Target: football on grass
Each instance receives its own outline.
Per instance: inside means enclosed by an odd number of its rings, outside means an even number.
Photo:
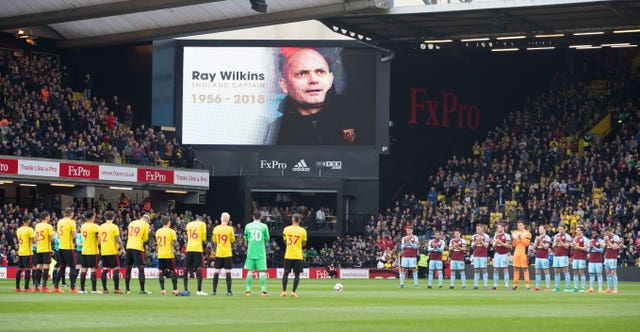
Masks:
[[[343,285],[340,283],[336,283],[334,286],[334,290],[339,292],[343,290]]]

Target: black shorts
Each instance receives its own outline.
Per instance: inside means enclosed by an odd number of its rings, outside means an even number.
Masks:
[[[186,268],[201,268],[204,264],[203,257],[203,253],[201,252],[186,252],[186,256],[184,264]]]
[[[118,255],[106,255],[102,256],[102,267],[105,268],[117,268],[120,266],[119,257]]]
[[[60,260],[58,261],[59,265],[63,265],[71,267],[73,267],[76,265],[76,261],[75,250],[67,249],[60,249],[59,252],[59,256]]]
[[[27,256],[19,256],[18,263],[18,268],[22,268],[20,269],[27,268],[32,268],[33,264],[33,256],[31,255]]]
[[[35,264],[38,265],[44,265],[49,264],[51,263],[51,259],[52,253],[50,252],[45,252],[43,253],[37,253],[35,256]]]
[[[175,260],[172,258],[161,258],[163,259],[158,259],[158,267],[159,271],[169,270],[173,272],[175,272]]]
[[[81,264],[82,268],[98,268],[99,256],[95,254],[91,255],[81,255]]]
[[[126,266],[143,266],[145,265],[144,258],[144,252],[136,249],[126,249]]]
[[[284,274],[288,274],[293,270],[294,273],[297,274],[301,273],[303,270],[303,261],[301,260],[297,260],[285,259],[284,264]]]
[[[214,267],[215,269],[219,269],[223,268],[227,270],[229,270],[233,268],[233,263],[232,265],[233,260],[232,257],[216,257],[214,260]]]

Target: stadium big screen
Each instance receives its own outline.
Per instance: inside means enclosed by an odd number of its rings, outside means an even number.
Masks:
[[[335,193],[331,210],[340,211],[341,197],[357,190],[371,196],[364,206],[376,206],[379,155],[388,152],[389,110],[389,85],[390,63],[381,61],[383,54],[379,51],[355,42],[333,41],[244,41],[165,40],[154,42],[152,123],[156,126],[172,126],[176,128],[176,135],[182,144],[193,146],[197,160],[216,177],[241,177],[246,209],[256,189],[275,193],[298,190]],[[344,183],[357,178],[358,184]]]
[[[366,146],[385,145],[385,138],[376,142],[376,92],[378,51],[353,45],[321,45],[306,43],[294,43],[275,46],[244,42],[213,45],[209,42],[197,42],[183,41],[176,50],[176,121],[182,144],[218,146],[285,146],[289,145],[344,146]]]

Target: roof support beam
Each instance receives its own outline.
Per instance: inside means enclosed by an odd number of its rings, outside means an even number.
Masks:
[[[260,14],[250,16],[219,20],[153,29],[74,39],[59,41],[58,47],[75,47],[98,46],[146,41],[156,39],[176,37],[196,33],[218,32],[246,28],[299,21],[332,17],[361,12],[371,13],[372,10],[388,10],[387,2],[379,0],[353,0],[348,2],[317,7],[299,9],[290,11]]]
[[[84,20],[132,13],[141,12],[200,4],[212,2],[223,1],[224,0],[132,0],[88,6],[22,15],[3,18],[0,22],[0,30],[20,28],[52,24],[57,23]]]

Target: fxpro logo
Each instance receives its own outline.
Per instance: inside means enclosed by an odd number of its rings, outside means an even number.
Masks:
[[[310,170],[310,169],[303,158],[300,161],[293,166],[292,171],[297,172],[309,172]]]
[[[276,169],[283,170],[287,168],[287,164],[283,162],[281,162],[277,160],[260,160],[260,169]]]
[[[321,168],[328,168],[334,170],[342,170],[343,162],[338,160],[333,160],[335,161],[316,161],[315,166]]]

